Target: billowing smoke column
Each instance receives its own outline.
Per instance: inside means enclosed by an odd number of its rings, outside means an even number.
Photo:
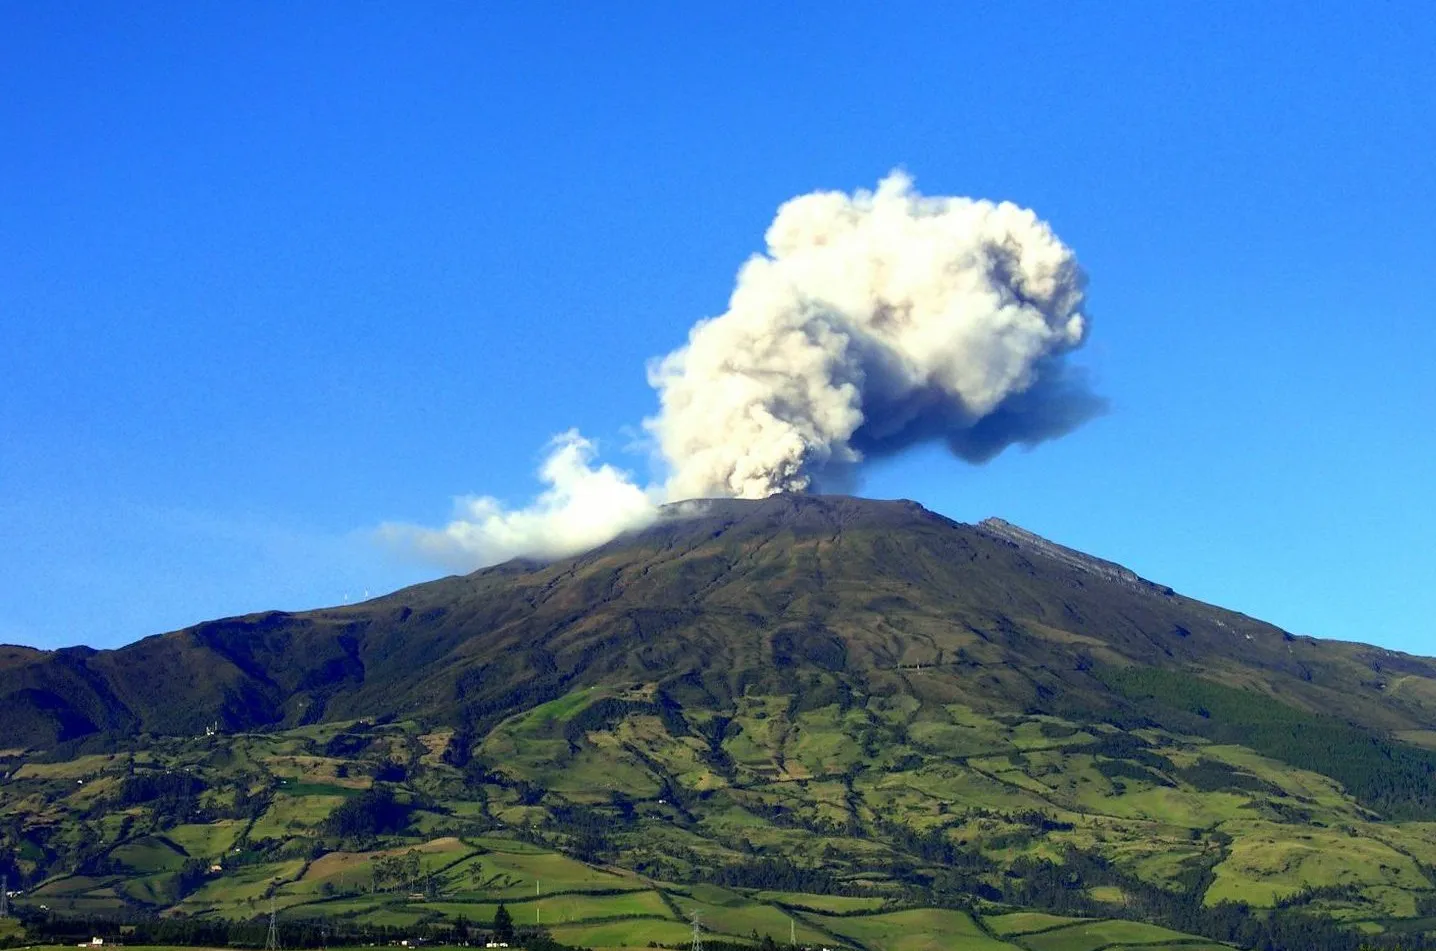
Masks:
[[[655,519],[662,502],[716,496],[758,498],[781,492],[850,485],[863,461],[927,441],[942,440],[961,458],[982,462],[1014,443],[1033,444],[1069,431],[1099,411],[1102,405],[1067,369],[1062,358],[1084,341],[1083,278],[1073,254],[1033,212],[1008,203],[919,195],[906,175],[893,173],[875,191],[810,193],[783,204],[766,235],[767,250],[742,266],[727,312],[696,324],[685,347],[651,363],[648,378],[659,394],[661,409],[644,422],[668,471],[665,483],[641,488],[621,471],[593,464],[593,446],[573,432],[561,437],[540,474],[549,487],[530,508],[510,512],[490,498],[464,500],[454,521],[440,531],[390,525],[385,531],[430,554],[472,566],[523,554],[553,557],[580,551]]]
[[[1011,204],[917,195],[906,175],[892,174],[871,194],[814,193],[786,202],[767,233],[768,254],[753,257],[742,269],[727,312],[692,328],[688,345],[651,366],[649,379],[659,391],[663,410],[647,423],[673,470],[667,486],[670,498],[717,495],[751,498],[807,489],[826,472],[933,438],[945,438],[957,454],[980,461],[1016,440],[1036,441],[1076,421],[1063,406],[1011,406],[1085,338],[1087,323],[1081,312],[1083,278],[1073,255],[1033,213]],[[1002,425],[974,431],[1004,408],[1010,411]]]

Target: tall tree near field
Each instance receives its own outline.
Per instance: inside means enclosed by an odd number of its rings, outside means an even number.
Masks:
[[[510,942],[514,936],[514,928],[512,918],[504,904],[500,903],[495,913],[493,921],[494,940],[501,942]]]

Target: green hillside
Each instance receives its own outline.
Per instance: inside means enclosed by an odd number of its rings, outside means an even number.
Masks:
[[[1436,911],[1436,664],[1370,647],[1313,640],[1183,597],[1114,565],[1054,545],[1000,521],[960,526],[909,503],[783,496],[761,502],[723,502],[555,565],[514,564],[420,586],[351,608],[217,621],[110,652],[0,650],[0,701],[17,714],[0,722],[0,869],[26,891],[15,903],[28,922],[96,916],[138,922],[262,922],[272,903],[285,927],[349,935],[396,927],[452,936],[465,923],[488,923],[502,900],[521,926],[543,926],[557,942],[590,948],[688,944],[694,912],[714,939],[867,949],[1021,948],[1033,951],[1126,947],[1354,949],[1364,944],[1426,948]]]

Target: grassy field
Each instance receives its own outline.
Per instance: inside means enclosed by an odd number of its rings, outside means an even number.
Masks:
[[[559,926],[551,929],[551,935],[555,941],[573,946],[600,949],[643,948],[653,942],[660,945],[681,944],[691,939],[691,925],[674,920],[653,920],[635,919],[607,923]]]
[[[219,860],[231,849],[236,839],[244,830],[245,824],[237,820],[219,820],[208,824],[186,824],[177,826],[167,831],[166,836],[181,847],[189,856]]]
[[[822,943],[825,937],[823,932],[810,926],[800,915],[788,913],[772,905],[750,899],[737,893],[711,887],[706,889],[695,889],[692,896],[674,895],[671,899],[685,918],[698,914],[705,930],[724,935],[747,938],[755,934],[759,937],[770,936],[776,941],[786,942],[790,933],[795,934],[799,942]]]
[[[1000,915],[987,916],[983,921],[993,933],[1002,936],[1020,935],[1054,929],[1081,922],[1077,919],[1043,913],[1027,912],[1016,912]]]
[[[287,838],[301,831],[314,828],[345,800],[342,796],[301,794],[276,796],[273,804],[253,826],[250,832],[250,838]]]
[[[1228,859],[1216,867],[1216,878],[1206,895],[1208,904],[1223,900],[1242,900],[1265,907],[1306,887],[1342,885],[1381,886],[1407,891],[1422,891],[1430,886],[1411,856],[1377,838],[1354,835],[1339,830],[1312,829],[1294,833],[1290,829],[1267,823],[1244,822],[1227,825],[1234,837]]]
[[[1021,943],[1031,951],[1090,951],[1117,946],[1140,946],[1146,949],[1190,941],[1190,937],[1173,931],[1144,923],[1125,921],[1101,921],[1080,923],[1021,937]]]
[[[847,917],[815,916],[812,920],[835,934],[849,938],[874,951],[950,951],[955,948],[964,951],[1013,951],[1013,945],[989,936],[983,932],[970,916],[961,912],[936,909],[916,909],[885,914]]]
[[[181,902],[179,909],[191,914],[208,912],[233,917],[247,917],[255,913],[256,903],[296,878],[304,868],[304,861],[299,858],[286,861],[245,866],[229,872],[222,877],[211,879]]]
[[[174,871],[182,866],[187,856],[183,849],[165,837],[147,836],[126,842],[112,850],[110,854],[114,861],[143,875],[161,871]]]
[[[490,917],[497,901],[509,902],[517,918],[565,929],[597,929],[623,943],[671,942],[694,911],[716,935],[786,939],[921,951],[927,934],[981,948],[1014,945],[1033,951],[1082,951],[1085,940],[1170,937],[1107,922],[1134,888],[1210,881],[1198,903],[1238,901],[1264,908],[1311,887],[1349,886],[1312,906],[1330,918],[1377,931],[1407,927],[1436,889],[1436,822],[1379,821],[1328,778],[1236,747],[1154,728],[1132,733],[1045,715],[994,714],[962,702],[932,702],[901,694],[797,709],[786,695],[753,691],[736,699],[733,718],[721,725],[697,711],[686,735],[646,704],[652,686],[578,691],[505,720],[473,747],[484,768],[478,775],[447,762],[452,733],[407,724],[314,726],[280,733],[157,741],[141,751],[80,756],[64,763],[20,762],[0,789],[0,816],[54,830],[44,849],[86,848],[103,857],[97,875],[73,876],[62,867],[21,898],[69,914],[112,914],[126,907],[243,919],[256,916],[272,895],[284,914],[394,925]],[[1094,924],[1078,927],[1035,908],[986,918],[987,931],[962,913],[912,906],[912,881],[936,881],[959,854],[975,861],[974,881],[1001,887],[1005,869],[1039,860],[1063,863],[1074,852],[1101,858],[1120,878],[1095,879],[1083,887]],[[382,768],[405,813],[403,825],[349,841],[327,833],[326,819],[370,792]],[[113,805],[134,771],[195,778],[196,801],[178,820],[161,814],[158,798]],[[822,888],[758,876],[731,888],[680,883],[726,868],[777,869],[783,862],[822,872]],[[420,854],[413,880],[378,882],[375,870],[412,850]],[[191,859],[224,866],[180,895],[176,875]],[[22,867],[37,868],[43,849],[20,852]]]
[[[476,894],[506,898],[532,896],[537,888],[549,891],[569,891],[644,888],[642,881],[630,874],[596,868],[555,853],[539,851],[500,840],[489,840],[487,850],[450,868],[443,875],[445,887],[455,893]]]
[[[759,900],[822,912],[830,912],[839,914],[876,911],[886,903],[886,899],[878,897],[860,897],[806,894],[793,892],[759,891],[753,896]]]
[[[671,911],[656,891],[634,891],[613,895],[595,895],[576,893],[549,896],[518,901],[508,901],[505,905],[518,923],[553,925],[598,921],[632,916],[636,917],[671,918]],[[436,911],[448,917],[466,916],[471,920],[485,922],[492,919],[498,902],[475,903],[425,902],[422,908],[427,911]]]

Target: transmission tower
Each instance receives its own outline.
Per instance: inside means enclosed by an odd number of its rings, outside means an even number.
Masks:
[[[695,910],[690,915],[692,923],[692,940],[691,951],[703,951],[701,920],[699,912]]]
[[[268,932],[266,940],[265,951],[280,951],[281,946],[279,940],[277,921],[277,913],[275,899],[271,896],[271,906],[269,920]]]

